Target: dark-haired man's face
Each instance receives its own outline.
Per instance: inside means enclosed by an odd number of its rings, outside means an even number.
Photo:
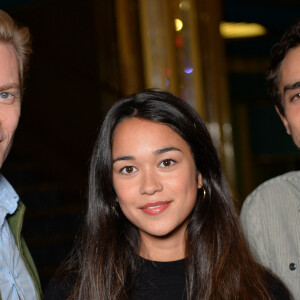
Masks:
[[[288,134],[292,136],[294,142],[299,149],[300,147],[300,46],[298,46],[289,50],[289,51],[282,62],[281,67],[281,71],[279,85],[279,89],[282,96],[284,106],[285,116],[281,115],[278,110],[277,110],[282,120]]]

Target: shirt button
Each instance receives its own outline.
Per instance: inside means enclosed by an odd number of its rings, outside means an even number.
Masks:
[[[292,272],[293,271],[296,269],[296,264],[294,263],[290,263],[289,268]]]

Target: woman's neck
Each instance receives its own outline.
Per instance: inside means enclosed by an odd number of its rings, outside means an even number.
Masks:
[[[186,239],[185,230],[181,230],[178,232],[173,232],[166,236],[160,237],[150,235],[140,230],[141,242],[141,247],[139,255],[144,258],[154,261],[161,261],[163,262],[180,260],[186,257],[185,247],[186,243]]]

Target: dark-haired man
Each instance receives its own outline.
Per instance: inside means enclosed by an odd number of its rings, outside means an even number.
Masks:
[[[287,173],[272,179],[262,184],[248,196],[242,208],[241,219],[245,235],[254,254],[260,262],[280,277],[290,290],[295,299],[300,299],[300,171]],[[267,73],[267,82],[269,92],[275,103],[275,107],[285,127],[288,134],[292,136],[294,142],[299,149],[300,147],[300,21],[294,25],[285,33],[280,42],[272,47],[270,68]]]
[[[19,197],[11,186],[0,173],[0,295],[0,299],[5,300],[32,300],[41,299],[41,290],[37,272],[29,252],[24,241],[21,236],[22,223],[25,209],[24,205],[19,201]],[[15,131],[17,127],[20,115],[24,72],[27,68],[29,57],[31,50],[29,30],[25,27],[18,27],[8,14],[0,9],[0,169],[8,154],[12,144]]]

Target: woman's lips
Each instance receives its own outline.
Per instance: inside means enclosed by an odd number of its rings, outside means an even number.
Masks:
[[[150,215],[155,215],[159,214],[165,210],[166,209],[167,209],[171,202],[172,201],[157,201],[159,202],[149,203],[140,208],[144,211],[142,212],[144,212]]]

